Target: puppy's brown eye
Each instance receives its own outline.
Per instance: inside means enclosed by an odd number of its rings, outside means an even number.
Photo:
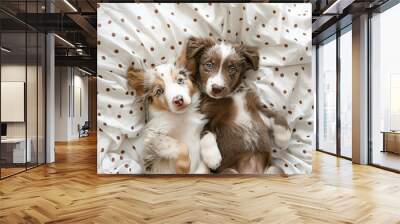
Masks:
[[[184,79],[182,78],[178,78],[177,80],[177,84],[181,85],[184,84]]]
[[[228,70],[229,74],[233,74],[236,73],[237,70],[235,66],[233,65],[232,65],[228,67]]]
[[[164,93],[164,90],[159,88],[159,89],[156,90],[155,95],[155,96],[159,96]]]
[[[213,67],[213,63],[212,62],[208,62],[204,65],[206,70],[211,70]]]

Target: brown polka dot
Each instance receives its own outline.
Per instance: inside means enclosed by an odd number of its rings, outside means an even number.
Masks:
[[[281,77],[283,78],[284,77],[284,73],[281,73],[280,76]]]
[[[288,114],[292,114],[292,111],[288,111]]]
[[[187,29],[185,28],[182,30],[185,32],[187,32]]]
[[[213,36],[213,34],[211,33],[209,33],[209,36]]]
[[[273,10],[273,14],[276,14],[276,10]]]
[[[247,26],[246,31],[249,31],[250,28],[248,27]]]
[[[182,41],[178,41],[178,44],[181,45],[182,45]]]
[[[100,23],[96,26],[101,27],[101,24]]]
[[[110,20],[109,19],[108,24],[111,24],[113,22]]]
[[[299,100],[299,104],[302,104],[303,103],[302,100]]]
[[[143,59],[143,62],[146,63],[147,59]]]
[[[106,150],[103,148],[101,148],[101,152],[104,152]]]
[[[284,47],[287,48],[288,46],[288,44],[284,44]]]
[[[287,94],[287,90],[283,90],[283,94]]]
[[[273,30],[278,31],[278,28],[276,27],[273,28],[275,29]]]
[[[257,16],[256,17],[255,15],[254,20],[257,20]]]
[[[113,162],[115,162],[115,158],[113,156],[111,160]]]
[[[137,16],[137,19],[140,20],[141,20],[141,16]]]
[[[150,51],[154,51],[154,47],[152,47],[151,46]]]
[[[282,60],[285,61],[287,59],[284,57],[282,57]]]
[[[195,18],[192,20],[195,22],[197,22],[197,19]]]
[[[110,104],[109,103],[107,107],[109,108],[112,108],[112,105]]]
[[[158,12],[157,8],[156,10],[155,8],[154,13],[157,14]]]
[[[246,7],[244,6],[241,8],[244,10],[246,10]]]
[[[136,32],[140,33],[140,30],[138,29],[136,29]]]
[[[155,27],[156,26],[151,26],[151,30],[152,28],[154,31]]]
[[[161,60],[164,60],[165,59],[164,55],[162,58],[161,56]]]
[[[118,64],[118,67],[121,68],[123,67],[122,64]]]
[[[121,22],[124,22],[125,21],[124,18],[121,18]]]
[[[123,160],[123,156],[121,154],[120,159],[121,160]]]
[[[167,27],[170,28],[171,27],[170,24],[167,24]]]
[[[106,60],[106,57],[104,56],[101,57],[103,58],[101,59]]]
[[[134,130],[134,126],[131,126],[131,130]]]
[[[166,41],[166,37],[163,37],[162,40],[165,41]]]
[[[96,114],[99,116],[101,116],[101,113]]]
[[[310,89],[306,90],[310,93],[313,91]]]
[[[258,34],[257,33],[256,37],[259,38],[262,36]]]
[[[272,103],[269,104],[271,105],[269,106],[274,107],[274,104]]]
[[[308,152],[305,150],[301,151],[305,154]]]
[[[121,139],[120,136],[116,136],[116,139],[119,140]]]
[[[299,117],[299,120],[303,120],[303,117]]]
[[[129,40],[129,37],[127,36],[125,36],[125,40]]]
[[[123,108],[125,106],[122,104],[121,103],[120,108]]]
[[[119,51],[120,50],[116,49],[115,48],[114,53],[118,53]]]
[[[275,153],[278,151],[274,149],[272,150],[274,154]]]
[[[100,45],[102,43],[99,41],[97,41],[97,44]]]
[[[303,56],[302,58],[301,56],[299,60],[302,61],[303,60]]]
[[[119,120],[121,117],[121,115],[118,114],[117,117]]]
[[[282,109],[285,110],[286,110],[286,106],[283,106]]]
[[[171,50],[174,50],[175,48],[172,44],[170,47]]]
[[[194,8],[195,11],[198,11],[198,8]]]
[[[285,163],[284,166],[287,167],[288,167],[288,164]]]
[[[312,125],[312,122],[308,122],[308,125]]]
[[[282,16],[282,20],[285,20],[287,18],[283,17]]]
[[[110,88],[106,88],[106,91],[109,92],[110,90]]]
[[[257,76],[257,80],[260,80],[262,78],[258,77]]]
[[[271,82],[270,85],[273,86],[274,86],[274,82]]]
[[[130,109],[129,114],[133,114],[133,111],[131,110]]]
[[[143,107],[140,107],[140,111],[144,110],[143,109]]]
[[[279,71],[279,68],[277,67],[275,67],[275,71]]]
[[[300,74],[297,72],[295,72],[294,75],[297,76]]]
[[[239,21],[242,21],[243,20],[242,16],[240,19],[239,17]]]
[[[130,166],[127,164],[125,164],[125,168],[128,168]]]
[[[296,24],[294,24],[294,28],[297,28],[299,26]]]
[[[112,37],[115,37],[117,35],[114,33],[112,33]]]
[[[227,30],[227,33],[231,33],[231,30]]]
[[[156,64],[151,64],[151,68],[152,66],[154,69],[155,65]]]

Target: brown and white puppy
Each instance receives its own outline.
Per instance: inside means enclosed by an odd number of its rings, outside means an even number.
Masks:
[[[243,45],[224,43],[218,43],[209,38],[198,38],[192,37],[188,40],[186,53],[188,61],[187,67],[194,75],[194,79],[202,92],[201,112],[206,115],[208,122],[205,127],[205,135],[203,139],[208,135],[209,141],[216,141],[222,156],[222,161],[217,172],[232,173],[264,173],[271,160],[271,149],[273,144],[281,148],[287,148],[291,133],[287,121],[280,115],[265,108],[256,93],[242,82],[244,74],[249,70],[258,70],[259,64],[259,54],[256,48]]]
[[[144,147],[142,154],[145,172],[150,173],[166,174],[183,173],[191,173],[204,174],[209,173],[209,168],[215,168],[219,165],[221,157],[218,150],[210,160],[200,154],[200,134],[206,122],[203,115],[199,112],[200,93],[189,78],[189,74],[184,65],[168,64],[163,64],[158,66],[154,69],[150,69],[145,71],[132,68],[128,69],[128,82],[136,91],[137,95],[147,100],[148,104],[149,119],[143,131]]]

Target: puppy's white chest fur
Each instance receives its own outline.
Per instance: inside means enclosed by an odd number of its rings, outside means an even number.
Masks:
[[[233,100],[235,108],[237,112],[235,118],[234,117],[234,122],[238,125],[247,127],[251,127],[251,123],[252,119],[250,113],[247,108],[246,95],[246,93],[245,92],[241,92],[233,95]]]

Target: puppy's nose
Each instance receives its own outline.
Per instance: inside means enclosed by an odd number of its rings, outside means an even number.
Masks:
[[[179,95],[177,97],[176,95],[173,99],[173,103],[177,106],[179,107],[183,105],[184,103],[183,96]]]
[[[213,84],[212,87],[212,93],[214,94],[218,94],[222,93],[225,88],[225,87],[217,85],[218,84]]]

